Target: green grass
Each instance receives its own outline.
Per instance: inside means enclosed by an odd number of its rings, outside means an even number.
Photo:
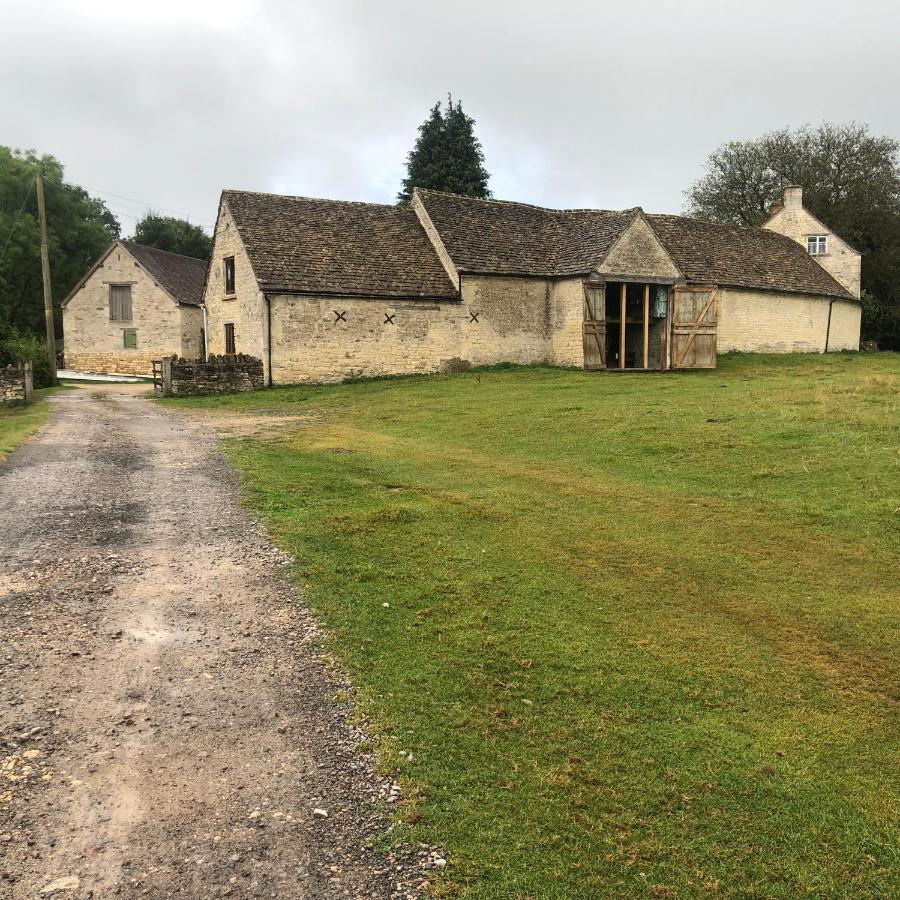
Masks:
[[[481,371],[460,376],[412,378],[174,402],[234,413],[297,415],[297,421],[270,434],[227,443],[250,500],[279,543],[297,555],[296,576],[360,689],[361,703],[382,727],[384,762],[399,769],[411,794],[403,837],[445,845],[452,861],[435,888],[441,895],[492,898],[898,896],[899,892],[900,600],[897,584],[900,501],[900,355],[725,357],[714,372],[658,375],[602,375],[542,368]]]
[[[35,390],[35,400],[28,404],[0,404],[0,463],[22,442],[47,422],[50,415],[50,404],[45,400],[46,395],[59,388],[49,388]]]

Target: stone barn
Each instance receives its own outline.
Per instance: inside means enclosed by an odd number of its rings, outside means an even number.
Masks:
[[[764,229],[729,226],[640,210],[548,209],[515,202],[477,199],[417,189],[408,208],[227,190],[221,197],[205,297],[211,353],[245,353],[262,358],[268,383],[331,382],[354,377],[441,371],[502,362],[540,363],[597,370],[661,370],[715,367],[718,351],[819,352],[858,348],[860,326],[859,269],[850,263],[831,264],[846,245],[819,223],[777,212]],[[796,192],[788,196],[785,211],[803,203]],[[816,231],[817,243],[806,243],[810,227]]]
[[[84,372],[151,375],[153,359],[174,355],[195,359],[205,355],[203,293],[208,262],[125,241],[119,239],[106,251],[62,302],[66,367]]]

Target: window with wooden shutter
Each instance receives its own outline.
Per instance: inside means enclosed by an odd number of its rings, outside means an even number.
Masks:
[[[130,321],[132,318],[132,290],[131,285],[119,285],[113,284],[109,286],[109,312],[111,321]]]
[[[123,346],[127,349],[137,349],[137,334],[136,329],[123,329]]]
[[[236,351],[235,346],[235,330],[234,323],[227,323],[224,325],[225,347],[225,355],[235,355]]]

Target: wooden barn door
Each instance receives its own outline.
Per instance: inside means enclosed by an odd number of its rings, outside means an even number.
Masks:
[[[606,368],[606,333],[605,310],[605,295],[604,284],[597,285],[584,283],[584,292],[583,352],[585,369],[594,371]]]
[[[718,286],[677,285],[674,290],[671,355],[671,368],[715,368],[717,359]]]

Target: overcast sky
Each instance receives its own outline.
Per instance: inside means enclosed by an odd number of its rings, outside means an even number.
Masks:
[[[495,196],[553,206],[643,207],[653,212],[680,212],[683,190],[701,174],[706,154],[726,140],[750,138],[777,127],[855,120],[868,123],[874,132],[900,137],[900,7],[895,0],[758,0],[743,4],[713,0],[621,0],[614,2],[455,0],[435,5],[424,0],[289,0],[216,0],[115,0],[4,0],[0,9],[0,144],[52,153],[67,167],[67,180],[100,192],[129,234],[147,204],[212,223],[221,188],[237,188],[393,203],[418,126],[433,103],[451,91],[477,123]]]

